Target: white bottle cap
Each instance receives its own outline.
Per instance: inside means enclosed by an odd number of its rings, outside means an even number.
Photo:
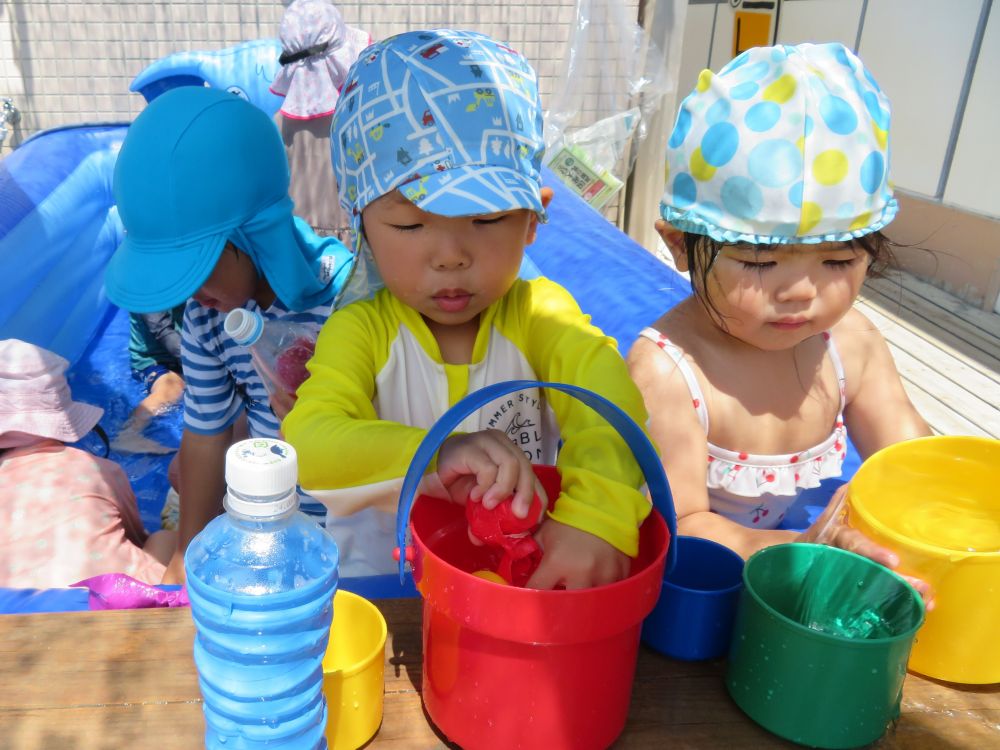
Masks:
[[[259,517],[277,515],[297,506],[298,498],[296,490],[297,478],[297,454],[292,446],[280,440],[268,438],[254,438],[241,441],[231,445],[226,454],[225,477],[228,488],[226,503],[228,507],[244,515]]]
[[[224,324],[224,330],[238,345],[247,346],[254,344],[259,338],[263,330],[263,318],[258,312],[239,308],[235,308],[227,314]]]

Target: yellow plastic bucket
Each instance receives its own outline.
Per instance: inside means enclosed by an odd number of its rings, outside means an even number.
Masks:
[[[328,708],[326,739],[331,750],[353,750],[365,744],[378,730],[383,714],[384,676],[384,651],[387,633],[386,623],[380,611],[369,601],[350,592],[338,590],[334,598],[334,614],[328,647],[323,660],[324,679],[323,688]]]
[[[934,586],[935,608],[928,613],[911,652],[909,669],[937,679],[968,684],[1000,683],[1000,650],[996,646],[1000,606],[1000,441],[987,438],[935,436],[898,443],[876,453],[866,460],[850,483],[848,497],[848,524],[897,553],[900,559],[899,572],[919,577]]]

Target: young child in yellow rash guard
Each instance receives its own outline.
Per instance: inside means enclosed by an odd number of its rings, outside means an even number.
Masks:
[[[648,415],[613,341],[593,326],[566,290],[548,279],[518,280],[525,246],[532,242],[552,192],[540,187],[542,120],[534,70],[520,54],[480,33],[448,30],[403,33],[366,49],[349,73],[332,125],[332,158],[342,203],[352,218],[357,262],[344,293],[349,304],[330,317],[323,328],[296,404],[283,423],[283,433],[298,451],[301,486],[332,510],[328,529],[340,544],[342,577],[393,572],[394,520],[402,478],[426,430],[456,401],[485,385],[515,379],[554,381],[586,387],[612,400],[641,425]],[[515,514],[524,519],[535,490],[544,497],[529,464],[557,464],[563,489],[535,536],[545,555],[527,585],[536,588],[584,588],[625,578],[638,544],[638,528],[650,510],[639,469],[625,443],[597,414],[568,396],[531,389],[500,398],[469,417],[439,450],[436,466],[422,481],[421,493],[483,503],[489,509],[513,493]]]

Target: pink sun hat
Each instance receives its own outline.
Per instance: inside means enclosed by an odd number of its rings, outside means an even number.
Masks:
[[[73,400],[65,375],[69,364],[66,359],[45,349],[17,339],[0,340],[0,448],[18,447],[36,442],[38,438],[49,438],[71,443],[77,441],[91,431],[105,411],[101,408]]]
[[[281,66],[270,88],[271,92],[285,99],[279,111],[286,117],[305,120],[327,116],[333,112],[348,70],[363,50],[371,44],[371,36],[366,32],[346,25],[339,10],[327,0],[295,0],[285,10],[280,26],[280,38],[283,51],[279,60]]]

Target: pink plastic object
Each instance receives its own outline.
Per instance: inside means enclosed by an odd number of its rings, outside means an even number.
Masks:
[[[309,374],[306,368],[306,364],[313,355],[315,348],[315,342],[304,337],[299,337],[278,355],[275,365],[276,375],[289,392],[295,392],[300,385],[305,381]]]
[[[190,606],[185,588],[167,591],[152,585],[142,582],[127,575],[115,573],[95,576],[73,584],[70,587],[86,587],[89,591],[89,610],[106,610]]]
[[[308,375],[306,364],[313,354],[315,347],[315,335],[304,323],[284,318],[266,320],[258,311],[236,308],[227,313],[224,325],[225,332],[237,344],[248,348],[252,363],[269,394],[273,395],[279,391],[294,393]]]
[[[462,505],[421,495],[412,506],[413,577],[423,597],[424,668],[422,697],[430,718],[452,742],[479,750],[535,749],[540,750],[605,750],[621,732],[627,716],[642,621],[654,607],[660,591],[669,536],[663,518],[654,509],[641,528],[639,552],[628,579],[607,586],[573,591],[542,591],[501,585],[473,576],[474,571],[496,570],[499,554],[496,548],[472,544]],[[555,467],[534,467],[552,503],[559,495],[560,479]]]

